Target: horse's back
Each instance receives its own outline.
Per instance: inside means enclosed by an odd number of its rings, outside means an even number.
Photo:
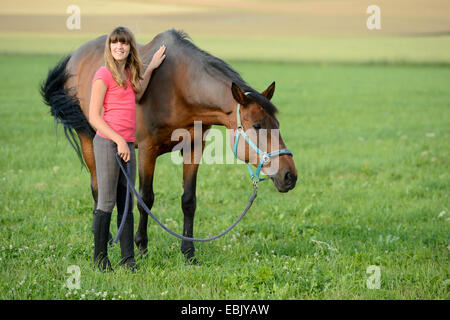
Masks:
[[[72,53],[71,57],[67,65],[66,70],[72,75],[66,83],[66,88],[75,88],[77,97],[80,101],[80,105],[85,116],[88,118],[88,112],[91,89],[91,81],[97,69],[104,64],[104,57],[103,59],[105,42],[107,37],[105,34],[84,44]]]

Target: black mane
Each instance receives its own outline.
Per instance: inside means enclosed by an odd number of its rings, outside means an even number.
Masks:
[[[269,115],[274,117],[278,110],[272,103],[272,102],[260,93],[248,85],[242,78],[239,73],[232,69],[230,65],[224,61],[197,47],[192,41],[188,34],[181,30],[170,29],[161,35],[168,40],[172,40],[180,49],[186,49],[190,51],[188,55],[203,65],[204,71],[214,77],[224,78],[230,82],[233,82],[241,88],[245,92],[251,92],[247,97],[261,105],[262,107]]]

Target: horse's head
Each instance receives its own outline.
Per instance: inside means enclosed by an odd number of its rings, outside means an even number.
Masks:
[[[279,192],[286,192],[294,188],[297,180],[297,171],[290,151],[286,149],[279,130],[279,123],[275,116],[277,109],[270,101],[274,93],[275,87],[275,81],[266,90],[261,93],[253,91],[245,92],[236,84],[232,83],[231,90],[234,98],[238,103],[233,114],[236,120],[236,126],[237,130],[232,130],[231,137],[231,144],[236,156],[240,159],[256,167],[257,176],[259,172],[259,169],[272,179],[275,186]]]

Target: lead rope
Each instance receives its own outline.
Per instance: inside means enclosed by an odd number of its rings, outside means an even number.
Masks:
[[[127,163],[127,171],[122,164],[122,160],[116,152],[116,159],[127,181],[127,192],[125,204],[125,211],[114,242],[117,243],[119,237],[120,237],[128,211],[130,193],[130,189],[132,190],[141,206],[150,217],[166,231],[172,235],[180,239],[185,241],[189,241],[204,242],[214,240],[224,235],[233,229],[241,220],[246,214],[252,205],[254,200],[257,196],[257,185],[258,181],[253,180],[253,192],[245,209],[238,219],[228,228],[219,234],[215,236],[208,238],[196,238],[186,237],[176,233],[168,228],[157,219],[146,205],[136,190],[133,184],[129,175],[131,170],[130,169],[130,162]]]

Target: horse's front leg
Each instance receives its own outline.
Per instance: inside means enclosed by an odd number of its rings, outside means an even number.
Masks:
[[[196,141],[196,143],[192,144],[190,152],[183,155],[184,160],[183,169],[183,187],[184,191],[181,200],[184,215],[183,236],[193,238],[194,217],[196,208],[196,187],[197,175],[202,152],[204,148],[204,142]],[[181,250],[186,259],[186,263],[195,264],[199,264],[195,256],[195,249],[193,241],[188,241],[182,240],[181,246]]]
[[[153,148],[144,143],[140,143],[138,150],[138,160],[139,182],[139,193],[146,206],[151,210],[154,201],[153,180],[155,166],[157,155],[153,152]],[[140,213],[140,218],[138,228],[135,237],[135,243],[139,251],[139,254],[146,254],[148,251],[148,237],[147,233],[148,215],[142,206],[138,202],[138,209]]]
[[[194,217],[196,208],[196,183],[198,168],[199,164],[183,164],[183,184],[184,190],[183,194],[181,198],[182,208],[184,215],[183,236],[192,238],[193,236]],[[188,241],[182,240],[181,245],[181,250],[185,257],[187,263],[197,264],[198,262],[195,257],[195,249],[193,241]]]

